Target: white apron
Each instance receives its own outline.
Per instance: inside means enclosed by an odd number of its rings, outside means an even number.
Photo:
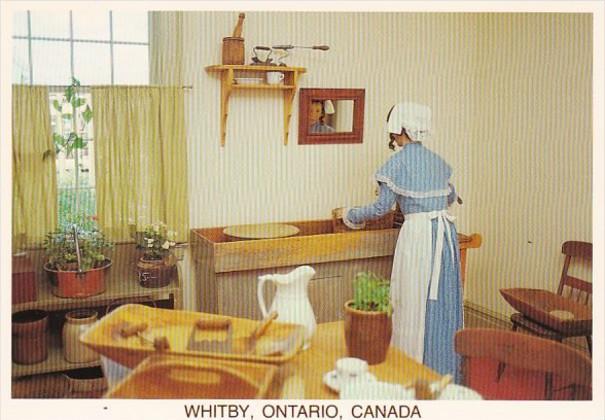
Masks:
[[[421,363],[423,362],[425,327],[425,320],[427,299],[436,300],[438,296],[439,280],[441,268],[441,260],[445,237],[453,258],[454,254],[452,233],[448,221],[453,221],[454,217],[448,214],[446,210],[407,214],[399,234],[396,246],[391,277],[391,300],[393,308],[393,332],[391,344],[405,352],[409,356]],[[433,248],[432,239],[432,219],[438,219],[434,261],[432,253]]]

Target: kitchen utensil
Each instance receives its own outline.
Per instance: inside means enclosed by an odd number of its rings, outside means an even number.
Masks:
[[[526,317],[557,331],[564,333],[573,333],[579,335],[589,335],[592,330],[592,314],[591,307],[577,302],[569,298],[544,290],[539,289],[517,288],[511,288],[509,289],[500,289],[501,295],[516,309],[525,315]],[[563,314],[570,312],[572,316]]]
[[[266,317],[269,312],[276,311],[279,315],[279,321],[302,325],[306,327],[305,343],[303,349],[308,348],[317,325],[313,309],[309,300],[307,288],[310,280],[315,274],[315,270],[309,266],[301,266],[287,274],[269,274],[258,277],[257,296],[262,315]],[[273,301],[269,310],[267,311],[264,299],[264,285],[266,281],[272,281],[276,286],[276,291]]]
[[[240,399],[264,398],[267,393],[277,371],[277,367],[271,364],[211,359],[187,356],[159,355],[155,354],[145,359],[124,379],[109,391],[104,397],[109,398],[132,399],[231,399],[235,398]]]
[[[483,397],[478,393],[472,389],[461,385],[453,384],[448,384],[445,388],[436,399],[441,400],[483,400]]]
[[[297,46],[289,44],[285,45],[276,45],[271,48],[277,51],[280,55],[277,60],[279,66],[287,66],[283,60],[290,55],[288,51],[297,48],[306,49],[321,50],[325,51],[329,50],[329,46],[325,45],[307,46]]]
[[[331,390],[337,393],[343,389],[343,385],[349,381],[344,381],[339,375],[337,370],[333,370],[324,374],[323,379],[323,383]],[[364,383],[369,382],[376,382],[377,378],[373,374],[369,372],[365,372],[350,382],[362,382]]]
[[[198,351],[217,352],[228,353],[232,352],[232,341],[233,329],[231,320],[227,319],[200,319],[195,324],[192,330],[187,346],[187,350],[192,351]],[[212,340],[205,339],[201,340],[196,340],[197,333],[204,330],[219,331],[225,331],[225,338],[221,340],[212,339]]]
[[[268,314],[264,313],[264,318],[253,332],[245,340],[243,347],[243,354],[249,354],[253,353],[256,349],[256,345],[258,340],[262,336],[273,321],[278,317],[278,312],[273,311]]]
[[[223,232],[228,238],[237,240],[242,239],[269,239],[286,237],[295,235],[299,233],[300,229],[293,225],[276,223],[268,223],[264,224],[254,224],[246,225],[230,226],[224,229]]]
[[[276,65],[271,62],[273,61],[271,57],[272,53],[272,49],[268,47],[264,46],[255,46],[253,49],[252,65]]]
[[[143,322],[136,324],[131,324],[127,323],[121,327],[120,326],[119,332],[120,336],[124,338],[128,338],[134,336],[136,336],[143,341],[147,343],[152,345],[156,350],[161,351],[170,350],[170,344],[168,340],[165,336],[157,337],[152,340],[149,339],[142,334],[143,331],[147,330],[149,324]]]
[[[222,53],[222,64],[229,65],[240,65],[245,63],[245,54],[244,39],[242,38],[243,22],[245,15],[244,13],[239,13],[238,21],[233,31],[232,36],[223,38]]]
[[[120,334],[120,329],[126,326],[141,323],[148,323],[148,328],[144,334],[146,338],[153,339],[154,336],[166,336],[170,344],[170,350],[161,353],[182,356],[193,356],[214,359],[237,360],[254,363],[258,362],[276,364],[282,364],[293,358],[303,344],[306,331],[304,326],[274,321],[258,343],[256,351],[251,354],[243,354],[244,346],[250,334],[258,325],[258,321],[244,318],[228,317],[182,310],[155,308],[139,304],[125,304],[110,312],[96,323],[80,337],[80,341],[94,350],[106,359],[110,359],[112,363],[128,368],[134,368],[147,357],[160,353],[146,341],[133,337],[124,339]],[[233,351],[229,353],[201,352],[193,352],[186,349],[188,338],[194,325],[201,317],[209,319],[229,318],[233,324]],[[124,369],[117,369],[120,375],[124,374]],[[209,333],[206,337],[211,338],[216,333]],[[202,334],[198,333],[197,339],[202,338]],[[220,338],[217,332],[216,338]],[[280,344],[276,348],[275,343]]]
[[[397,383],[392,383],[375,380],[358,380],[344,384],[340,389],[339,398],[345,400],[400,400],[414,400],[414,390]]]

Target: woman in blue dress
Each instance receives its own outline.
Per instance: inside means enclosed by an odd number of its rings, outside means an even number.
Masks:
[[[428,107],[414,103],[404,102],[393,107],[387,118],[387,126],[390,138],[389,147],[394,150],[394,143],[401,148],[374,174],[379,186],[378,198],[374,203],[360,207],[342,209],[343,222],[351,229],[361,229],[365,221],[378,218],[388,213],[397,201],[404,216],[404,222],[400,231],[395,250],[391,278],[391,299],[393,307],[393,329],[392,344],[416,360],[428,366],[441,374],[452,374],[458,382],[459,359],[454,349],[454,335],[463,325],[463,314],[459,248],[454,219],[446,210],[457,198],[454,187],[449,181],[453,169],[439,156],[421,144],[429,135],[432,114]]]

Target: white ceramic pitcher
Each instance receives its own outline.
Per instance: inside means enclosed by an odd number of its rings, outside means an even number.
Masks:
[[[313,310],[309,300],[307,288],[310,280],[315,274],[315,270],[309,266],[301,266],[286,274],[269,274],[258,277],[257,295],[260,308],[264,319],[271,311],[275,311],[279,314],[277,320],[284,322],[298,324],[305,326],[307,330],[303,350],[309,347],[311,338],[315,331],[317,323]],[[269,311],[267,311],[263,293],[264,285],[267,280],[275,282],[276,288],[276,292]]]

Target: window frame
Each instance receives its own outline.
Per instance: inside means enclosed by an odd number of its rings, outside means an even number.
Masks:
[[[12,39],[27,40],[29,80],[29,85],[34,85],[34,66],[32,52],[32,41],[49,41],[68,42],[70,53],[70,74],[71,78],[75,77],[74,68],[74,43],[79,43],[108,44],[110,49],[110,84],[115,85],[114,45],[127,45],[146,46],[148,50],[148,54],[150,54],[150,19],[149,12],[147,12],[148,31],[147,38],[147,42],[135,41],[118,41],[114,40],[113,11],[109,10],[109,40],[99,40],[83,38],[74,38],[74,24],[73,12],[69,10],[69,37],[54,37],[32,36],[31,11],[27,9],[27,35],[12,35]],[[57,84],[62,86],[62,83]]]

